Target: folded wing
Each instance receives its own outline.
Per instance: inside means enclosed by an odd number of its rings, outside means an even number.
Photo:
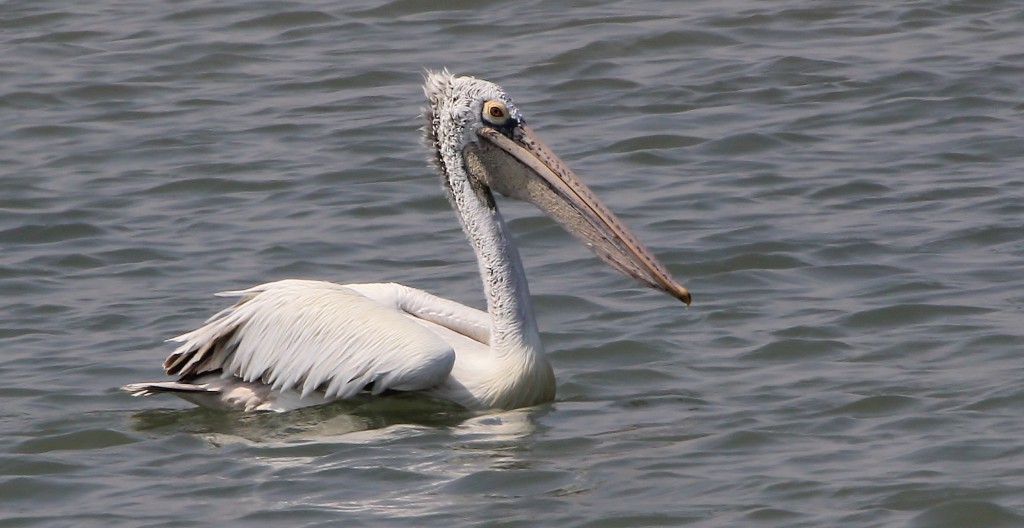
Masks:
[[[453,347],[402,311],[369,298],[346,286],[320,281],[286,280],[261,285],[242,291],[221,293],[217,295],[241,297],[235,305],[214,315],[200,328],[172,339],[182,344],[164,361],[165,372],[185,380],[207,373],[220,371],[224,377],[238,377],[245,381],[266,383],[276,390],[296,390],[304,397],[321,390],[326,398],[347,398],[365,390],[377,395],[386,390],[424,390],[442,383],[450,373],[455,360]]]

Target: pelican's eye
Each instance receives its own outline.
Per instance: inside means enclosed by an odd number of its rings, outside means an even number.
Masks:
[[[510,115],[507,107],[502,102],[495,100],[491,100],[484,103],[482,113],[482,118],[487,122],[499,126],[505,125],[510,120]]]

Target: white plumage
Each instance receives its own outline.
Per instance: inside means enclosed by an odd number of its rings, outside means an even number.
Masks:
[[[530,130],[507,94],[497,85],[469,77],[455,77],[445,72],[427,74],[425,90],[429,100],[427,136],[447,193],[478,258],[488,309],[487,313],[400,284],[386,283],[340,285],[321,281],[283,280],[220,295],[240,298],[236,304],[212,316],[202,327],[170,340],[181,344],[167,357],[163,368],[178,381],[128,384],[123,388],[137,397],[166,392],[210,408],[281,411],[367,394],[374,396],[391,391],[417,391],[474,409],[517,408],[553,400],[555,392],[554,375],[542,349],[522,264],[494,201],[492,189],[512,197],[531,201],[588,244],[602,260],[624,273],[689,303],[689,292],[673,281],[667,271]]]

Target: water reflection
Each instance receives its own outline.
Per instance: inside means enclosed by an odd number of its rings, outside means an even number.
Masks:
[[[512,441],[535,431],[535,411],[530,409],[490,414],[471,412],[449,402],[423,397],[419,395],[400,394],[385,398],[341,401],[322,406],[305,408],[285,413],[253,413],[213,411],[201,408],[146,410],[132,414],[132,426],[136,431],[166,434],[177,432],[203,436],[218,444],[237,442],[257,444],[320,442],[373,443],[405,436],[408,432],[424,429],[447,429],[454,440],[470,445]]]
[[[555,494],[582,488],[575,473],[538,465],[531,455],[530,438],[538,429],[538,421],[551,410],[546,406],[489,414],[468,412],[449,403],[416,397],[400,396],[365,402],[342,402],[280,414],[262,413],[221,413],[196,408],[141,411],[131,416],[135,430],[166,437],[182,433],[202,438],[221,454],[217,465],[206,468],[210,473],[251,491],[259,512],[290,511],[360,513],[374,517],[385,511],[388,516],[413,517],[475,506],[482,495],[491,498]],[[506,476],[514,475],[512,484]]]

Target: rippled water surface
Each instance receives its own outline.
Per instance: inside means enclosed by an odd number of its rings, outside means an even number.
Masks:
[[[1024,7],[1017,1],[795,2],[713,1],[455,2],[73,2],[13,0],[2,4],[0,43],[0,526],[555,526],[1024,527],[1024,141]],[[555,404],[476,418],[405,397],[370,405],[339,404],[275,416],[199,411],[173,398],[133,399],[115,388],[127,382],[160,378],[166,338],[190,329],[226,302],[210,294],[291,276],[353,282],[396,280],[478,306],[482,305],[474,258],[429,166],[419,137],[422,69],[442,67],[494,80],[510,91],[536,131],[621,215],[695,294],[689,309],[608,269],[533,208],[502,201],[526,263],[546,346],[560,382]]]

